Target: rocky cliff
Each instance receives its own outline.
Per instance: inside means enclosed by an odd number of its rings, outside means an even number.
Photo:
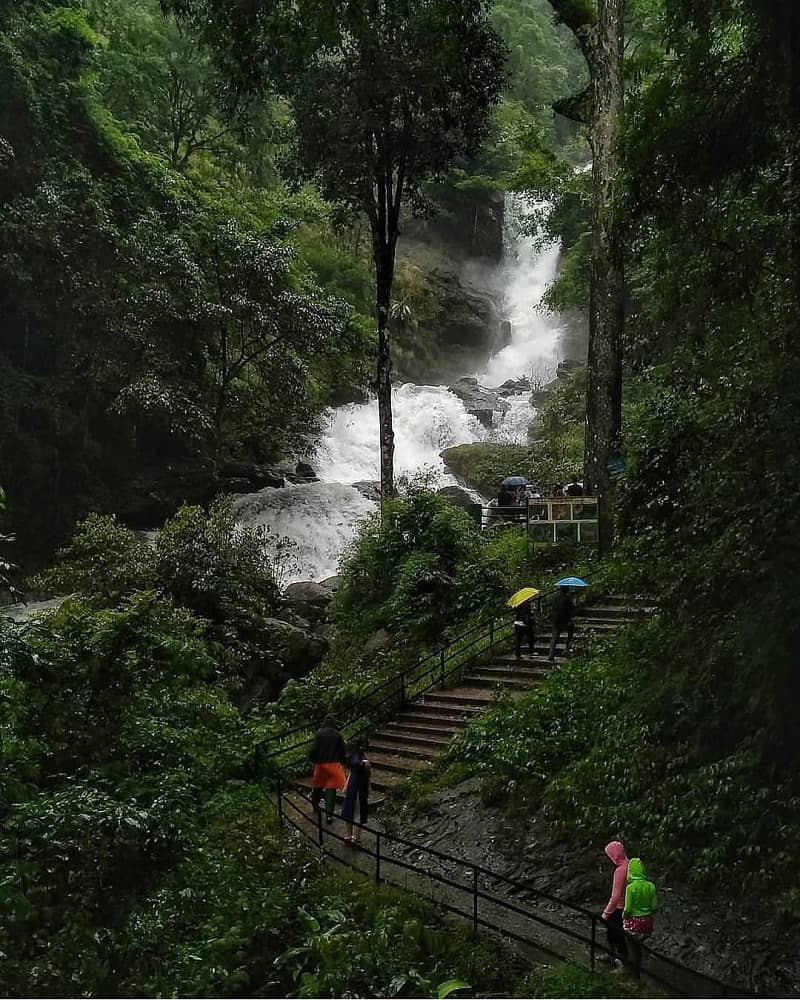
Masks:
[[[427,218],[406,217],[399,246],[392,326],[395,367],[398,380],[425,383],[445,382],[476,368],[508,340],[510,329],[503,319],[501,282],[499,270],[503,256],[504,198],[502,192],[484,190],[463,191],[449,185],[437,191],[433,214]]]

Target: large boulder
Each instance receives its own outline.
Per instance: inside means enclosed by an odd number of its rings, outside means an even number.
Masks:
[[[318,606],[325,607],[331,601],[331,594],[329,590],[318,583],[311,581],[303,581],[290,584],[285,591],[285,597],[290,603],[294,604]]]
[[[437,495],[442,497],[454,506],[467,511],[473,517],[475,513],[475,508],[480,506],[464,488],[457,486],[447,486],[437,490]]]
[[[319,585],[323,588],[327,589],[333,595],[338,589],[341,583],[341,577],[337,575],[329,577],[321,581]]]
[[[315,582],[305,581],[291,584],[285,589],[284,598],[295,615],[314,626],[326,619],[328,607],[333,597],[333,591]]]
[[[497,390],[497,394],[503,397],[518,395],[531,391],[531,385],[529,379],[525,377],[517,379],[510,379],[503,383]]]
[[[221,468],[220,490],[224,491],[227,484],[229,492],[254,492],[264,488],[281,488],[285,486],[284,476],[277,470],[271,467],[255,463],[239,462],[228,462]],[[241,487],[247,483],[247,490]]]
[[[474,416],[486,427],[491,427],[493,422],[493,413],[498,412],[504,412],[510,409],[510,404],[501,398],[496,391],[490,390],[479,385],[477,378],[470,376],[461,377],[456,383],[449,386],[449,390],[462,400],[468,413]]]
[[[327,650],[327,642],[305,630],[287,622],[272,618],[264,622],[271,657],[277,662],[280,677],[283,681],[293,677],[303,677],[321,662]]]

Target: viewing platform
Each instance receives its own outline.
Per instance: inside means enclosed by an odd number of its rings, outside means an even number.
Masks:
[[[499,506],[496,499],[480,507],[480,522],[483,529],[506,523],[525,525],[531,540],[542,542],[571,542],[577,544],[597,545],[598,539],[598,502],[596,497],[574,497],[555,496],[531,498],[519,505]]]

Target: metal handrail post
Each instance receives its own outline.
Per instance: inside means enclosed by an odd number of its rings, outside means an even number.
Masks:
[[[489,628],[490,646],[494,646],[494,627],[495,621],[493,617],[489,623]]]
[[[323,849],[323,835],[322,812],[322,802],[320,802],[317,809],[318,842],[320,848]]]
[[[591,919],[590,959],[590,967],[592,972],[594,972],[596,968],[596,957],[597,935],[597,918],[594,914]]]
[[[478,929],[478,869],[476,866],[473,870],[473,930],[477,935]]]
[[[376,834],[376,843],[375,858],[376,862],[375,875],[375,879],[378,884],[381,882],[381,833],[379,830]]]
[[[440,683],[442,688],[446,687],[445,686],[446,678],[446,671],[445,664],[446,662],[445,651],[443,647],[440,652]]]

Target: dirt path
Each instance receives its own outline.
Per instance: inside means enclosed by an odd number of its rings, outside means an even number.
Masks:
[[[422,819],[413,823],[384,815],[381,821],[391,832],[527,883],[531,891],[501,890],[528,908],[558,915],[554,918],[586,933],[586,922],[566,910],[537,902],[537,889],[598,914],[604,905],[610,886],[610,869],[603,856],[601,843],[582,850],[567,846],[556,837],[540,817],[531,817],[527,827],[511,826],[501,809],[483,806],[477,788],[476,778],[434,796],[430,809]],[[798,927],[782,927],[775,921],[769,922],[745,899],[701,903],[696,891],[673,882],[658,881],[660,908],[652,947],[659,953],[706,974],[768,996],[800,997],[800,956]],[[674,982],[674,970],[658,969]],[[710,991],[701,995],[720,995]]]
[[[511,940],[532,961],[542,963],[565,957],[587,966],[590,960],[591,914],[600,911],[609,882],[609,871],[600,867],[592,880],[578,873],[586,870],[586,856],[559,851],[551,844],[543,851],[534,832],[521,853],[514,845],[498,811],[483,808],[473,780],[438,796],[429,816],[412,827],[374,819],[372,826],[381,833],[381,844],[376,833],[365,832],[360,849],[342,843],[346,828],[338,818],[332,825],[322,824],[323,848],[331,861],[347,864],[374,878],[379,871],[382,881],[405,888],[459,914],[464,920]],[[692,914],[677,929],[675,915],[685,911],[685,902],[667,889],[656,942],[657,951],[708,975],[745,986],[751,965],[743,963],[741,954],[724,954],[730,943],[722,938],[720,947],[704,948],[699,934],[689,937],[692,947],[684,947]],[[651,953],[644,956],[644,977],[664,994],[713,997],[727,995],[716,986],[684,972]],[[296,796],[294,800],[304,815],[287,805],[285,812],[311,840],[317,840],[320,832],[310,816],[308,801]],[[760,976],[757,985],[771,995],[795,995],[772,977]],[[560,901],[542,898],[541,891],[586,908],[587,914],[578,913]],[[601,957],[606,942],[601,924],[597,926],[597,955]],[[556,886],[552,871],[571,871],[576,873]],[[490,872],[528,883],[529,888],[511,885]],[[410,842],[404,846],[386,836],[387,831]],[[425,848],[446,853],[457,859],[438,857]],[[492,869],[475,874],[475,866]],[[474,889],[479,891],[476,916]],[[410,866],[427,870],[428,877]]]

